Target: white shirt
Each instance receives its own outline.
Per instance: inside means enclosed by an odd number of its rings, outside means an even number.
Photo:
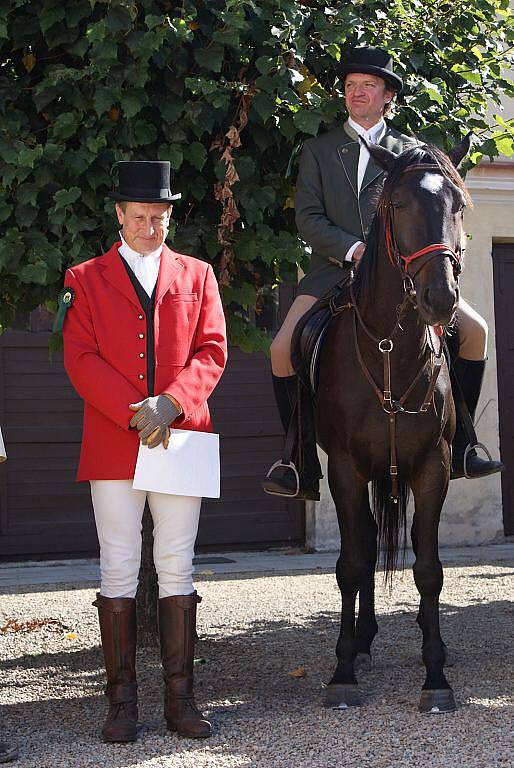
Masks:
[[[367,142],[375,144],[380,142],[386,130],[386,124],[383,118],[377,123],[369,129],[365,129],[349,117],[348,122],[351,128],[360,136],[367,140]],[[362,184],[369,160],[370,156],[368,149],[365,145],[359,142],[360,147],[357,180],[358,193],[360,194]],[[353,261],[353,254],[357,247],[362,244],[360,240],[350,247],[345,256],[345,260],[349,261]]]
[[[155,287],[158,277],[160,263],[163,245],[157,250],[145,255],[140,254],[133,250],[126,242],[120,230],[120,236],[122,243],[119,249],[120,254],[129,266],[147,294],[151,296]]]

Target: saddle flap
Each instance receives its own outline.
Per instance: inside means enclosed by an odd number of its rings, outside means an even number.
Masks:
[[[293,333],[291,345],[291,360],[295,372],[308,391],[316,392],[319,378],[319,362],[323,337],[333,315],[329,300],[325,297],[318,301],[313,306],[298,322]]]

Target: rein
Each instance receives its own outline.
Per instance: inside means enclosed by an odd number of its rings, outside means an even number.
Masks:
[[[393,329],[387,337],[380,339],[373,334],[366,325],[355,300],[352,284],[350,284],[350,302],[340,309],[352,308],[354,312],[353,332],[356,355],[362,371],[375,394],[383,410],[388,415],[389,427],[390,455],[389,470],[391,481],[391,499],[395,504],[399,501],[396,422],[398,413],[413,415],[426,413],[433,402],[433,397],[443,361],[443,342],[439,342],[439,350],[437,354],[430,342],[428,346],[430,352],[407,389],[399,399],[392,399],[392,373],[390,356],[394,346],[393,338],[401,327],[401,320],[409,303],[415,300],[415,291],[413,279],[426,265],[435,256],[449,257],[452,262],[456,280],[461,271],[461,253],[454,250],[449,245],[442,243],[431,244],[406,256],[401,253],[394,235],[393,216],[393,207],[390,200],[385,210],[385,239],[388,258],[392,265],[399,269],[403,277],[405,297],[397,309],[397,319]],[[376,345],[383,358],[383,388],[379,387],[364,360],[358,343],[358,330],[359,326]],[[428,362],[431,373],[427,389],[422,402],[417,410],[406,410],[405,404],[426,370]],[[427,170],[444,173],[438,165],[427,163],[407,166],[402,173]],[[417,260],[426,256],[430,256],[414,270],[409,273],[409,268]],[[444,335],[444,327],[435,331],[438,336]],[[428,339],[430,332],[425,325]]]

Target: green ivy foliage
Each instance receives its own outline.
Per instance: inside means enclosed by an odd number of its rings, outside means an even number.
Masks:
[[[174,170],[174,189],[183,193],[182,201],[174,207],[173,247],[209,261],[218,269],[223,248],[216,235],[223,207],[214,197],[214,184],[225,181],[226,166],[212,141],[221,141],[236,119],[245,96],[251,107],[233,157],[238,179],[231,187],[240,216],[232,235],[235,258],[230,268],[230,284],[222,288],[233,340],[247,350],[265,346],[266,339],[252,321],[265,293],[282,280],[295,281],[298,265],[304,267],[309,257],[296,235],[294,220],[294,168],[300,142],[344,118],[344,105],[335,67],[347,47],[368,43],[391,49],[406,86],[392,120],[397,127],[447,148],[471,128],[477,137],[472,160],[513,153],[514,126],[495,115],[503,95],[514,95],[514,86],[505,73],[513,63],[514,23],[508,0],[233,0],[172,0],[0,0],[0,326],[9,327],[15,316],[43,304],[52,310],[66,267],[104,252],[117,235],[113,206],[105,197],[113,185],[112,166],[121,159],[169,159]]]

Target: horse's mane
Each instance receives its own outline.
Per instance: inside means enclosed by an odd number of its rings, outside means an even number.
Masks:
[[[373,219],[368,237],[365,251],[359,265],[353,285],[353,290],[355,298],[364,302],[369,299],[373,299],[375,292],[375,278],[379,247],[384,238],[384,212],[389,202],[394,189],[405,169],[409,166],[419,164],[437,164],[444,175],[448,178],[460,189],[469,204],[471,199],[462,179],[449,157],[436,147],[432,145],[414,145],[400,154],[386,178],[382,193],[379,199],[376,213]]]

